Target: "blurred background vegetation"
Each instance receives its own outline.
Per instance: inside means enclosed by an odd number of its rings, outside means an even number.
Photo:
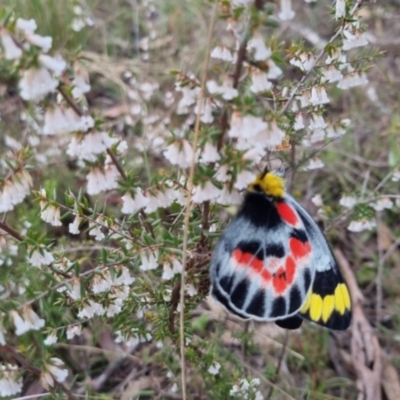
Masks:
[[[346,223],[340,218],[338,202],[343,192],[361,191],[364,184],[375,188],[400,161],[400,3],[394,1],[385,3],[367,3],[362,12],[371,45],[381,53],[368,73],[369,86],[347,91],[333,91],[327,111],[330,117],[352,119],[351,131],[338,142],[329,145],[320,152],[326,167],[318,172],[298,174],[294,186],[294,193],[318,220],[310,198],[321,193],[328,214],[336,216],[328,224],[328,237],[334,248],[339,248],[351,265],[364,296],[364,310],[378,337],[384,361],[382,380],[383,396],[389,400],[399,399],[400,347],[400,253],[393,250],[385,262],[382,278],[383,309],[380,321],[376,320],[377,271],[382,253],[392,248],[400,236],[399,208],[389,211],[379,220],[377,232],[364,232],[355,236],[346,230]],[[105,115],[108,128],[128,141],[143,132],[143,125],[152,130],[151,116],[173,117],[165,114],[162,99],[165,93],[174,90],[174,79],[170,70],[182,70],[198,74],[205,56],[207,31],[212,7],[209,2],[198,0],[144,1],[134,0],[86,1],[26,0],[1,0],[0,5],[27,19],[33,18],[37,21],[39,34],[53,36],[55,48],[68,59],[81,52],[93,88],[87,97],[91,108]],[[193,312],[192,327],[209,345],[233,363],[239,358],[251,375],[267,379],[278,387],[271,392],[271,399],[357,399],[356,377],[349,355],[350,338],[347,333],[332,333],[305,323],[299,332],[291,332],[286,339],[283,330],[268,324],[250,324],[224,317],[210,301],[204,301]],[[85,362],[92,379],[103,376],[107,379],[88,398],[180,399],[179,394],[165,391],[166,383],[164,362],[151,346],[144,345],[128,358],[115,362],[116,348],[106,327],[94,324],[85,328],[85,334],[76,342],[59,350],[69,352],[78,372],[80,363]],[[296,18],[277,27],[275,40],[285,48],[291,39],[303,40],[307,46],[323,47],[334,31],[335,25],[327,11],[331,1],[319,0],[314,3],[295,2]],[[16,77],[0,72],[0,146],[7,135],[18,140],[24,135],[19,128],[18,116],[23,106],[15,91],[10,91],[9,84]],[[50,167],[35,171],[35,178],[49,188],[56,187],[60,197],[70,187],[76,192],[82,184],[76,177],[72,166],[65,168],[66,160],[58,161]],[[206,384],[192,375],[189,385],[195,399],[223,399],[230,397],[221,380],[212,378]],[[137,101],[132,93],[132,81],[160,85],[150,101],[145,104],[146,114],[138,118],[131,112]],[[13,217],[17,220],[36,221],[37,210],[26,202],[18,208]],[[89,25],[77,32],[71,29],[71,21],[77,18],[89,18]],[[162,166],[161,160],[149,160],[150,180],[152,168]],[[289,80],[300,76],[295,67],[286,74]],[[222,26],[216,26],[216,43],[224,34]],[[40,282],[33,281],[32,293],[42,290]],[[110,194],[107,199],[107,207],[116,207]],[[281,357],[282,343],[287,343],[286,356]],[[1,282],[14,279],[12,275],[3,275]],[[38,223],[37,230],[44,234],[44,225]],[[57,317],[56,305],[53,318]]]

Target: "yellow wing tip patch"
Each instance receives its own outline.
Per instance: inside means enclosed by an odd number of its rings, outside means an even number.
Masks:
[[[346,312],[351,311],[351,301],[348,289],[345,283],[341,283],[337,285],[333,294],[326,295],[323,297],[318,294],[310,292],[305,302],[300,310],[300,313],[309,315],[310,320],[317,323],[321,323],[324,325],[328,323],[334,312],[337,312],[340,316],[344,316]]]
[[[336,286],[334,294],[335,300],[335,309],[342,315],[351,308],[351,302],[349,292],[347,286],[343,283],[341,283]]]
[[[256,185],[259,186],[266,195],[278,198],[284,197],[285,193],[285,182],[284,178],[274,174],[273,172],[268,172],[260,175],[249,185],[248,190],[252,190]]]
[[[333,312],[335,308],[335,300],[334,295],[328,295],[324,297],[323,301],[322,320],[325,323],[327,323]]]
[[[323,307],[324,303],[322,298],[320,295],[313,293],[311,296],[311,302],[309,312],[310,317],[312,321],[318,321],[320,320],[323,313]]]

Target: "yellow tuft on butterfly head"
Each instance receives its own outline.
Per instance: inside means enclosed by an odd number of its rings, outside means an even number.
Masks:
[[[283,177],[279,176],[272,172],[264,172],[257,177],[248,187],[248,191],[262,192],[269,196],[277,198],[282,198],[285,194],[285,181]]]

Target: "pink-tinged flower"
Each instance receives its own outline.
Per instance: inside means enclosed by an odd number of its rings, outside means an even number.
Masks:
[[[32,179],[30,175],[26,170],[22,170],[14,175],[12,178],[8,179],[3,183],[3,187],[0,186],[0,213],[10,211],[14,208],[14,206],[22,202],[26,196],[30,194],[30,187],[32,184]]]
[[[64,382],[68,375],[68,370],[62,368],[65,364],[58,358],[52,357],[54,358],[50,358],[49,363],[46,364],[42,372],[40,377],[40,381],[42,385],[45,389],[50,389],[48,388],[54,387],[55,380],[60,383]]]
[[[68,340],[70,340],[74,338],[76,336],[80,336],[82,332],[82,330],[81,325],[75,325],[68,327],[66,330],[66,336]]]
[[[214,174],[214,179],[219,182],[226,182],[229,178],[228,171],[228,167],[225,165],[221,165],[218,169],[215,175]]]
[[[283,21],[285,21],[293,19],[295,15],[295,13],[292,9],[291,0],[281,0],[280,2],[281,6],[281,10],[278,16]]]
[[[206,85],[207,89],[210,94],[214,94],[221,95],[223,99],[227,100],[231,100],[238,96],[239,93],[238,90],[232,87],[232,83],[228,80],[225,81],[221,86],[216,83],[215,81],[211,80],[212,81],[207,81]]]
[[[5,59],[10,60],[15,60],[19,59],[22,55],[22,51],[15,43],[13,39],[6,29],[4,27],[0,27],[0,38],[3,50],[5,54]]]
[[[221,368],[221,365],[217,362],[213,361],[209,368],[208,369],[208,373],[211,375],[218,375],[219,372]]]
[[[317,207],[321,207],[323,206],[323,202],[321,194],[317,194],[311,198],[311,202]]]
[[[162,190],[157,190],[153,191],[152,195],[148,195],[147,197],[149,201],[144,211],[147,213],[155,212],[154,211],[159,208],[166,208],[170,206],[179,196],[178,192],[171,188],[165,188]]]
[[[143,193],[141,189],[140,188],[136,188],[136,189],[134,197],[133,199],[132,196],[129,192],[125,194],[122,198],[123,202],[122,213],[127,214],[131,214],[145,207],[149,204],[149,199],[143,195]]]
[[[172,279],[175,275],[182,272],[183,268],[182,264],[174,257],[171,260],[164,262],[163,266],[163,270],[162,279],[164,280],[168,280]]]
[[[291,64],[298,67],[298,68],[304,72],[307,72],[311,70],[314,66],[315,62],[315,58],[313,54],[304,52],[303,53],[297,54],[290,60],[290,64]]]
[[[44,327],[45,323],[44,319],[41,319],[33,310],[30,306],[25,306],[23,310],[23,319],[17,312],[13,310],[11,311],[11,315],[13,319],[14,325],[16,329],[15,332],[17,336],[19,336],[31,330],[39,330]]]
[[[11,313],[11,317],[13,318],[13,322],[16,330],[15,331],[16,335],[19,336],[29,331],[31,328],[29,324],[30,323],[25,322],[21,317],[16,311],[13,310],[9,313]]]
[[[85,132],[94,127],[94,119],[90,116],[79,116],[72,108],[60,106],[55,106],[47,109],[44,118],[43,134],[48,135],[75,132]],[[66,153],[72,156],[79,155],[84,147],[83,153],[93,154],[90,148],[91,144],[90,142],[85,142],[85,137],[81,143],[80,139],[73,137]],[[118,140],[110,138],[107,140],[113,140],[113,144]],[[104,132],[100,133],[109,136]],[[98,134],[95,132],[91,134]]]
[[[375,211],[379,212],[384,210],[386,209],[390,209],[393,207],[393,203],[391,199],[387,197],[381,197],[381,198],[376,201],[376,202],[371,204],[371,207],[375,209]]]
[[[114,278],[113,282],[113,286],[129,286],[133,283],[135,282],[135,278],[131,276],[128,268],[124,266],[119,266],[115,268],[117,274]]]
[[[36,250],[34,250],[31,255],[29,259],[29,264],[35,267],[39,268],[43,265],[47,266],[54,262],[54,258],[52,254],[47,251],[43,249],[40,250],[42,251]]]
[[[50,346],[58,342],[58,338],[55,332],[54,332],[47,336],[43,343],[47,346]]]
[[[192,297],[196,295],[198,293],[197,289],[192,285],[194,284],[187,284],[185,288],[185,292],[186,292],[188,296]]]
[[[86,318],[90,319],[97,315],[97,316],[101,316],[104,315],[105,311],[102,305],[92,300],[88,300],[88,303],[84,305],[82,309],[78,312],[77,316],[82,319]]]
[[[347,229],[352,232],[360,232],[366,230],[371,230],[375,228],[376,228],[376,221],[374,220],[369,220],[364,218],[364,219],[359,220],[355,221],[355,220],[350,223]]]
[[[60,106],[56,105],[55,107],[48,107],[44,115],[44,124],[42,133],[45,135],[49,135],[65,133],[74,131],[75,130],[70,128],[74,128],[71,120],[69,120],[66,114],[66,109]]]
[[[28,34],[32,33],[37,29],[37,25],[34,19],[27,20],[20,18],[18,18],[16,22],[16,29],[23,33]]]
[[[353,87],[365,85],[368,83],[368,79],[365,73],[362,73],[356,71],[345,74],[342,80],[338,83],[337,87],[343,90],[346,90]]]
[[[297,113],[295,117],[295,122],[293,126],[293,129],[296,131],[300,130],[305,128],[304,120],[303,118],[303,114],[301,113]]]
[[[101,217],[99,217],[95,220],[97,221],[90,221],[89,224],[89,236],[94,236],[94,237],[96,241],[100,241],[104,239],[105,237],[104,233],[102,231],[102,225],[101,225],[95,222],[99,222],[102,223],[103,221]]]
[[[193,151],[192,147],[188,141],[184,139],[180,140],[177,140],[168,146],[166,150],[163,153],[164,157],[173,165],[177,165],[182,168],[187,168],[191,165],[193,158]]]
[[[121,197],[123,204],[121,211],[122,213],[127,214],[131,214],[136,211],[135,206],[135,202],[132,197],[131,193],[127,192],[126,194]]]
[[[113,164],[107,164],[103,171],[98,167],[93,168],[89,173],[87,177],[88,182],[87,189],[88,194],[93,195],[98,194],[103,191],[114,189],[118,186],[117,179],[119,176],[118,170],[116,168]]]
[[[320,129],[324,129],[328,126],[327,125],[322,115],[313,114],[311,117],[311,120],[309,125],[309,129],[313,131],[316,130]]]
[[[335,64],[339,64],[338,68],[341,69],[346,65],[347,61],[347,57],[346,53],[343,53],[340,48],[336,48],[331,54],[332,55],[328,55],[325,61],[326,65]]]
[[[254,60],[259,61],[263,61],[269,58],[272,54],[272,53],[271,49],[266,46],[263,37],[260,33],[256,32],[255,32],[253,36],[249,41],[247,45],[247,50],[250,51],[254,50],[254,54],[253,56]]]
[[[308,163],[303,169],[305,171],[309,171],[322,168],[326,165],[322,162],[322,160],[316,157],[313,157],[315,158],[310,159]]]
[[[192,201],[195,203],[199,204],[208,201],[216,199],[219,195],[221,190],[217,188],[211,181],[207,181],[204,185],[197,185],[193,190]]]
[[[400,171],[394,171],[392,175],[391,181],[392,180],[394,182],[399,182],[400,180]]]
[[[91,286],[92,292],[96,294],[105,292],[109,291],[112,287],[113,286],[113,282],[109,271],[105,271],[102,275],[95,275],[93,279],[92,278]]]
[[[115,138],[109,136],[106,132],[93,131],[83,135],[79,135],[73,136],[67,150],[67,154],[72,157],[75,157],[89,161],[95,161],[97,155],[105,153],[107,149],[111,148],[118,140]],[[79,129],[73,129],[76,131]]]
[[[42,54],[40,54],[38,58],[41,65],[48,69],[49,71],[53,72],[55,76],[61,76],[62,72],[64,71],[67,65],[67,64],[64,59],[60,56],[56,57],[52,57],[48,55]]]
[[[304,90],[299,97],[300,103],[300,108],[304,108],[310,105],[311,90]]]
[[[48,36],[44,37],[35,33],[25,33],[25,38],[29,43],[33,45],[41,48],[44,53],[46,53],[51,49],[52,45],[52,37]]]
[[[176,90],[181,92],[183,96],[180,100],[177,107],[179,109],[184,109],[196,103],[200,90],[200,88],[196,86],[192,88],[188,86],[181,86],[177,85],[175,88]],[[178,114],[180,114],[179,111]]]
[[[150,213],[155,212],[158,208],[162,208],[164,205],[162,204],[162,200],[163,196],[161,196],[161,191],[157,191],[151,194],[147,194],[146,197],[148,200],[147,204],[144,211],[149,214]]]
[[[36,68],[33,67],[23,72],[22,78],[19,83],[20,93],[21,97],[25,100],[29,100],[38,101],[42,100],[47,94],[53,92],[57,87],[59,83],[46,68],[42,67]]]
[[[273,149],[277,146],[281,145],[283,140],[285,136],[285,132],[279,128],[277,122],[275,121],[271,121],[269,127],[266,131],[267,131],[267,134],[265,140],[263,141],[263,145],[269,149]]]
[[[219,195],[216,199],[215,201],[219,204],[224,205],[236,205],[241,204],[243,199],[242,198],[241,194],[236,189],[232,188],[229,184],[225,184]]]
[[[275,150],[276,146],[281,144],[285,136],[285,132],[280,129],[275,121],[271,121],[268,125],[266,129],[258,132],[254,137],[248,138],[239,138],[236,144],[236,148],[239,150],[249,150],[244,154],[244,159],[253,161],[253,163],[259,162],[260,160],[266,153],[265,149]]]
[[[351,209],[357,204],[357,200],[355,197],[351,196],[342,196],[340,200],[339,199],[339,204],[344,207]]]
[[[314,144],[322,141],[325,140],[326,133],[325,132],[323,129],[316,129],[312,131],[312,132],[309,139],[311,144]]]
[[[335,16],[336,20],[337,20],[346,16],[346,0],[336,0],[335,11]]]
[[[358,27],[358,23],[354,24],[348,24],[344,30],[343,29],[343,34],[345,39],[343,41],[343,50],[346,51],[350,50],[354,48],[361,47],[368,45],[368,41],[365,36],[365,34],[360,31]]]
[[[266,63],[268,67],[268,72],[266,73],[266,77],[269,79],[276,79],[280,76],[281,76],[283,72],[281,68],[278,67],[272,59],[268,59],[266,62]]]
[[[72,92],[72,96],[77,100],[81,99],[84,94],[90,91],[91,87],[89,81],[89,76],[88,72],[79,62],[75,62],[73,66],[74,76],[70,84],[73,86]]]
[[[243,159],[251,161],[251,165],[258,164],[262,159],[266,153],[264,142],[269,141],[269,131],[262,131],[252,140],[238,139],[235,147],[239,150],[247,150],[243,155]],[[257,143],[257,145],[254,144]]]
[[[18,366],[10,364],[0,364],[0,397],[8,397],[13,396],[22,391],[23,383],[22,375],[19,370]]]
[[[251,74],[251,80],[252,84],[250,86],[250,90],[254,93],[261,93],[267,91],[271,89],[273,85],[269,80],[268,82],[267,74],[264,72],[256,68],[252,68],[251,71],[250,76]]]
[[[84,94],[90,91],[91,87],[89,83],[88,84],[88,79],[87,75],[83,73],[79,74],[76,73],[74,77],[71,82],[71,83],[74,87],[72,91],[72,96],[76,99],[81,99]]]
[[[73,222],[69,224],[69,233],[76,235],[80,234],[80,232],[79,228],[80,224],[83,219],[78,213],[75,217]]]
[[[216,162],[220,160],[220,156],[216,147],[216,146],[209,142],[206,142],[204,148],[200,157],[200,161],[204,163],[212,163]]]
[[[255,179],[255,173],[247,170],[243,170],[237,175],[236,180],[234,187],[239,190],[243,190],[244,189]]]
[[[252,138],[262,131],[268,127],[268,125],[262,118],[251,115],[247,115],[243,116],[240,112],[235,111],[232,115],[230,124],[231,126],[228,132],[228,136],[234,138]]]
[[[321,105],[329,103],[329,99],[326,92],[325,88],[322,86],[316,86],[312,87],[311,92],[310,103],[314,106]]]
[[[154,254],[152,251],[148,252],[147,252],[143,250],[140,252],[141,262],[140,270],[144,271],[153,270],[157,268],[158,266],[158,253]]]
[[[223,46],[218,46],[214,48],[211,53],[211,58],[219,59],[224,61],[231,62],[233,61],[233,57],[231,52],[227,47]]]
[[[206,124],[211,124],[214,120],[214,118],[212,114],[212,100],[211,98],[207,98],[203,103],[200,113],[200,121]],[[195,109],[196,114],[198,114],[199,109],[197,105]]]
[[[322,74],[323,74],[323,78],[325,82],[331,83],[339,81],[343,78],[343,74],[334,66],[336,65],[329,65],[327,68],[323,69]]]
[[[346,130],[341,126],[334,126],[330,124],[329,123],[326,129],[326,134],[328,138],[337,138],[344,135],[346,132]]]
[[[60,208],[52,205],[46,205],[46,203],[42,201],[40,202],[41,210],[41,219],[46,222],[52,225],[53,226],[61,226],[62,224],[60,218]]]
[[[74,278],[74,281],[73,279],[71,287],[65,288],[65,291],[68,296],[73,300],[78,300],[82,298],[81,291],[81,282],[79,278]]]

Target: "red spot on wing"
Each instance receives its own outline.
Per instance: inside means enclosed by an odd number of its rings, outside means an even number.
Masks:
[[[263,260],[259,260],[254,254],[242,252],[240,249],[236,249],[232,254],[232,258],[235,260],[239,267],[245,267],[249,268],[249,270],[258,275],[265,281],[269,281],[272,277],[268,270],[265,268]]]
[[[284,221],[290,225],[295,226],[299,223],[298,219],[297,214],[294,209],[285,202],[281,201],[277,203],[277,209],[279,214]]]
[[[273,284],[274,288],[277,293],[278,294],[282,294],[286,289],[288,285],[286,272],[284,267],[281,267],[276,273],[273,277]]]
[[[288,256],[286,260],[286,276],[288,285],[292,284],[296,270],[296,264],[293,258],[294,257]]]
[[[311,246],[309,242],[303,242],[297,239],[292,237],[289,244],[292,253],[295,259],[298,259],[307,256],[312,251]]]
[[[243,264],[240,266],[248,266],[251,262],[254,257],[254,255],[247,253],[242,252],[240,249],[236,249],[233,253],[232,255],[235,260],[238,264]]]
[[[271,280],[272,276],[269,272],[269,271],[264,268],[260,275],[263,280],[267,282]]]
[[[263,269],[263,261],[259,260],[254,254],[246,252],[242,252],[240,249],[236,249],[232,254],[232,256],[236,262],[237,262],[240,267],[247,267],[257,273],[261,273]]]

